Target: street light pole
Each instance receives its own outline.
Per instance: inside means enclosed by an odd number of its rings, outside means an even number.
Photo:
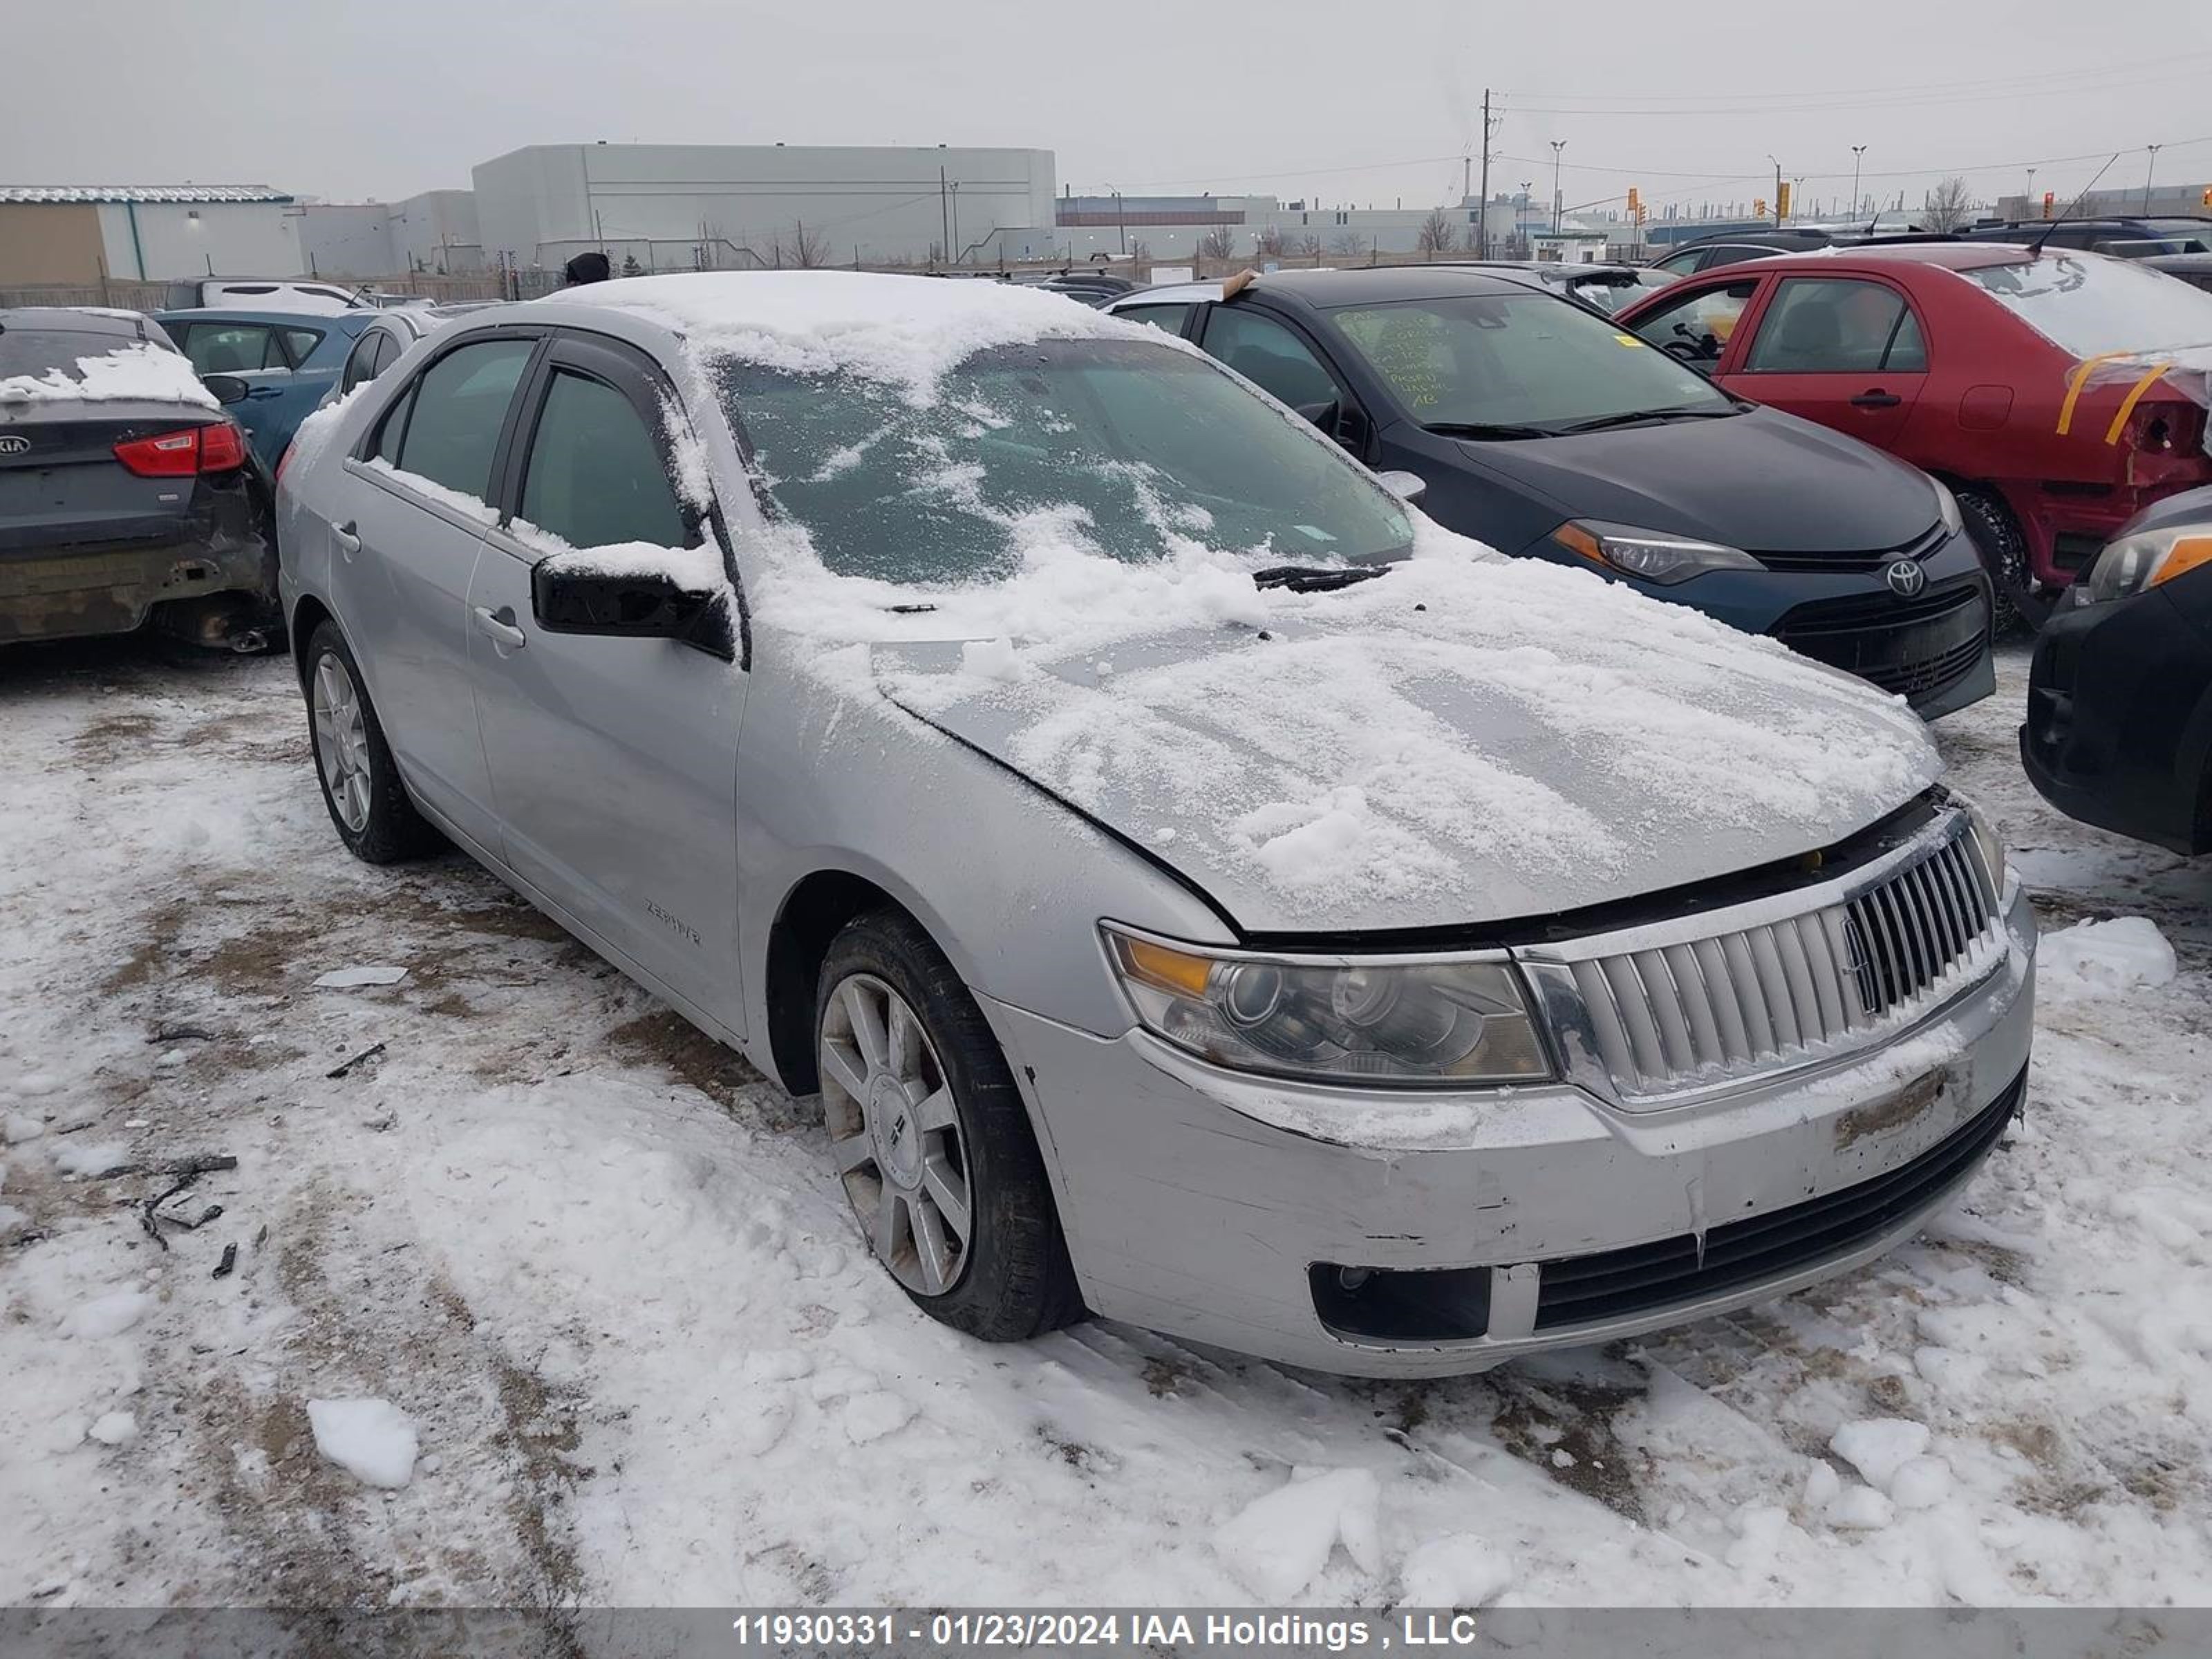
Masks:
[[[1851,201],[1850,216],[1854,220],[1860,210],[1860,183],[1863,156],[1868,146],[1864,144],[1851,145],[1854,161],[1853,190]]]
[[[2033,188],[2033,179],[2037,169],[2033,167],[2029,167],[2027,170],[2027,194],[2024,199],[2024,215],[2033,213],[2035,210],[2035,204]]]
[[[1770,152],[1768,160],[1775,165],[1775,185],[1772,205],[1777,226],[1781,223],[1781,198],[1782,167],[1778,159]]]
[[[1562,229],[1562,197],[1560,186],[1561,153],[1564,149],[1565,140],[1551,140],[1551,147],[1553,150],[1555,168],[1553,201],[1553,228],[1556,237]]]
[[[2151,206],[2152,181],[2156,154],[2162,146],[2157,143],[2147,145],[2148,155],[2143,204],[2143,211],[2148,215]]]

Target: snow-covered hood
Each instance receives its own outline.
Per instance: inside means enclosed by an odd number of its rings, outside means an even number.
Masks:
[[[1258,593],[1247,616],[1185,620],[1105,645],[996,639],[876,643],[867,647],[874,685],[903,708],[1019,772],[1180,872],[1252,933],[1347,933],[1480,923],[1539,915],[1721,876],[1832,842],[1905,803],[1942,769],[1922,725],[1899,701],[1686,609],[1649,601],[1587,574],[1533,562],[1455,556],[1419,557],[1361,585],[1325,594]]]

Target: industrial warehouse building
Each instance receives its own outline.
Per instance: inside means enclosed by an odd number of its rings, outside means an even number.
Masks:
[[[1050,150],[1012,149],[577,144],[527,146],[473,168],[477,224],[489,257],[520,267],[556,268],[586,249],[604,249],[617,266],[655,270],[928,260],[933,256],[993,260],[1008,228],[1037,228],[1038,258],[1052,239],[1055,161]]]
[[[167,280],[213,274],[297,274],[305,269],[291,196],[264,186],[0,186],[0,285],[94,284],[105,280]]]

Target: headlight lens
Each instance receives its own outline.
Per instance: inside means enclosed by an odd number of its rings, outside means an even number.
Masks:
[[[1567,521],[1553,532],[1553,541],[1568,550],[1603,567],[1661,584],[1676,584],[1713,569],[1759,569],[1764,568],[1748,554],[1734,547],[1599,521]]]
[[[1995,823],[1978,805],[1954,792],[1951,799],[1965,810],[1984,865],[1994,889],[2001,894],[2004,889],[2008,860],[2007,850]]]
[[[1111,960],[1142,1025],[1167,1041],[1212,1063],[1243,1071],[1368,1085],[1490,1085],[1542,1080],[1553,1075],[1516,971],[1503,962],[1373,962],[1220,955],[1135,936],[1109,926],[1103,929]]]
[[[2212,534],[2200,529],[2146,531],[2113,541],[2101,552],[2086,582],[2086,603],[2098,603],[2128,597],[2212,562]]]
[[[1963,525],[1956,498],[1951,490],[1941,481],[1931,477],[1929,482],[1937,497],[1940,520],[1946,533],[1955,536],[1962,532]]]

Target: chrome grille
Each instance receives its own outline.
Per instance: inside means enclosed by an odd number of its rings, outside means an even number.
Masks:
[[[1566,961],[1601,1062],[1621,1097],[1650,1097],[1717,1085],[1856,1047],[1898,1017],[1932,1005],[1982,963],[2001,936],[1995,898],[1969,835],[1960,823],[1948,838],[1899,866],[1856,895],[1798,915],[1697,939]]]

